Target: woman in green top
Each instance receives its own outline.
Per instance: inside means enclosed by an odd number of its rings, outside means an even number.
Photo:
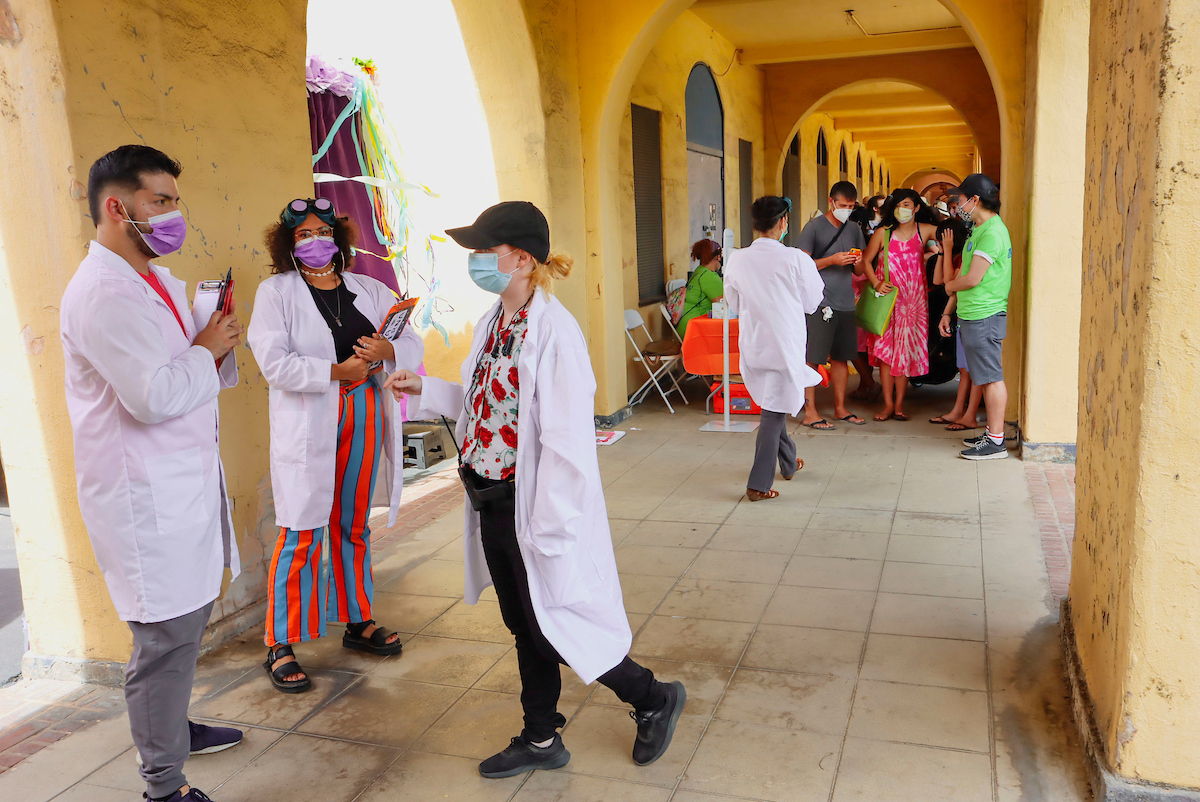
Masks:
[[[685,335],[688,323],[694,318],[707,315],[711,312],[713,302],[723,297],[723,281],[719,271],[723,260],[721,245],[708,238],[697,241],[692,247],[691,256],[700,263],[688,281],[683,308],[683,313],[676,327],[681,338]]]

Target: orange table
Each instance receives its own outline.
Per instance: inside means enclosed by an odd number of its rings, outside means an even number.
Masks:
[[[723,377],[724,371],[723,342],[723,320],[697,316],[688,323],[682,346],[683,368],[689,373],[700,376],[712,376]],[[738,383],[732,378],[741,371],[738,347],[739,324],[737,319],[730,319],[729,324],[730,374],[732,383]],[[724,389],[723,383],[706,398],[706,414],[713,397]]]

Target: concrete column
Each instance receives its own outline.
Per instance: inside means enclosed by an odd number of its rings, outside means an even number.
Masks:
[[[79,674],[117,683],[130,646],[129,629],[116,618],[78,510],[71,429],[65,406],[58,303],[95,233],[86,205],[86,172],[97,157],[121,144],[142,143],[158,147],[184,164],[179,183],[190,235],[182,251],[160,261],[193,288],[198,280],[221,276],[231,267],[237,283],[238,315],[248,322],[256,285],[269,271],[261,235],[287,200],[312,193],[309,133],[304,78],[305,30],[302,0],[220,7],[204,0],[115,0],[105,3],[20,0],[0,20],[0,181],[8,196],[8,213],[0,216],[0,431],[15,528],[30,648],[24,667],[32,673]],[[248,350],[238,349],[240,387],[221,394],[222,450],[244,574],[224,591],[212,614],[225,633],[261,624],[266,570],[277,533],[268,474],[266,386]]]
[[[58,307],[63,289],[83,255],[91,224],[79,212],[86,203],[86,188],[78,176],[69,126],[62,49],[51,0],[28,0],[16,6],[14,28],[0,28],[0,82],[0,131],[0,185],[5,186],[11,212],[0,216],[0,410],[0,440],[9,488],[31,653],[61,656],[69,665],[98,664],[126,659],[130,640],[128,629],[118,621],[93,555],[76,502],[72,439],[63,392],[63,356],[58,337]]]
[[[1078,374],[1078,332],[1080,307],[1087,100],[1087,51],[1089,16],[1089,0],[1041,0],[1030,4],[1028,40],[1030,47],[1027,89],[1026,139],[1031,144],[1026,165],[1029,190],[1028,323],[1025,350],[1025,376],[1020,407],[1024,459],[1074,462]]]
[[[1098,799],[1129,799],[1127,781],[1200,789],[1200,556],[1196,504],[1200,491],[1200,421],[1195,408],[1200,394],[1200,288],[1195,269],[1200,233],[1194,219],[1200,204],[1200,86],[1190,73],[1200,61],[1200,7],[1193,3],[1169,3],[1164,0],[1095,0],[1092,6],[1079,401],[1078,521],[1066,638],[1074,673],[1077,711],[1096,766]],[[1200,799],[1200,793],[1167,797],[1161,788],[1138,786],[1136,799]]]

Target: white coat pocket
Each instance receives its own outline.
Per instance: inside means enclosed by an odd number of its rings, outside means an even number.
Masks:
[[[309,426],[308,415],[302,411],[277,410],[270,415],[270,445],[272,460],[279,464],[307,464],[308,427]]]
[[[152,497],[157,530],[160,535],[168,535],[184,529],[197,530],[210,517],[204,501],[205,487],[205,477],[200,447],[171,454],[146,458],[144,462]]]
[[[545,594],[545,603],[547,607],[569,607],[590,602],[600,579],[586,550],[575,548],[565,554],[550,556],[533,550],[533,562]]]

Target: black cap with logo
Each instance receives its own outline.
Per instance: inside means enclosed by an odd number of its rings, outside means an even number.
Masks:
[[[497,204],[483,211],[472,225],[446,230],[447,234],[463,247],[474,250],[486,249],[505,244],[529,252],[538,262],[546,263],[550,251],[548,222],[542,212],[531,203],[522,201],[511,201]]]
[[[966,200],[978,195],[981,199],[991,202],[999,200],[999,188],[986,174],[976,173],[967,176],[958,187],[946,194],[961,194]]]

